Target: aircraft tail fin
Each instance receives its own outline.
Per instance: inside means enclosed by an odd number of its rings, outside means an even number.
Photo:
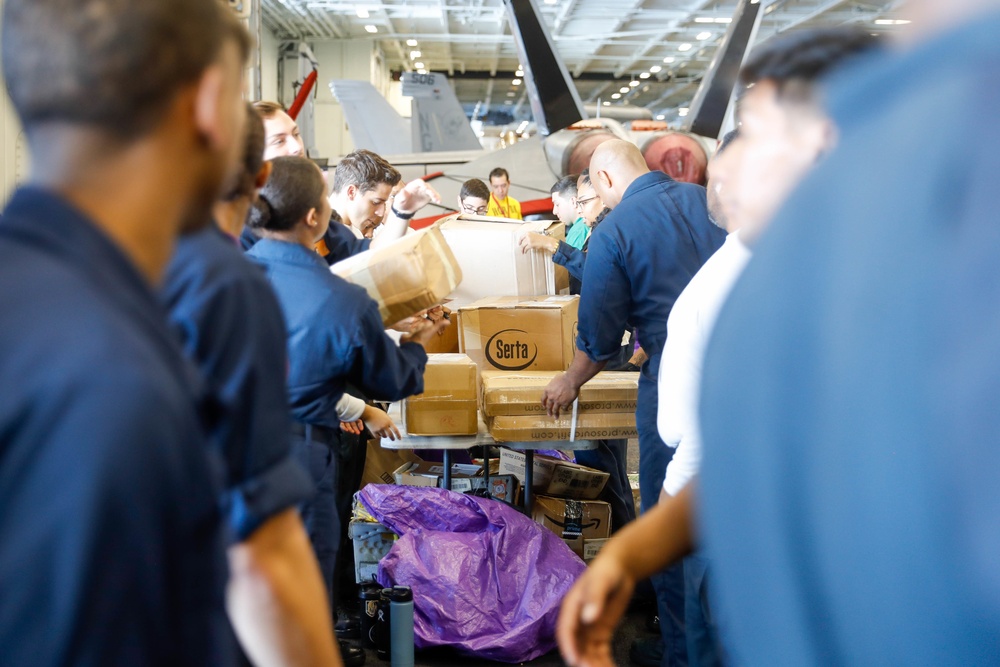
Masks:
[[[411,126],[413,152],[476,150],[482,147],[444,73],[431,72],[426,74],[406,72],[401,75],[402,95],[413,98]]]
[[[383,155],[403,154],[412,152],[410,122],[398,113],[371,83],[365,81],[345,80],[333,80],[330,84],[331,91],[342,107],[352,140],[356,148],[364,148]]]

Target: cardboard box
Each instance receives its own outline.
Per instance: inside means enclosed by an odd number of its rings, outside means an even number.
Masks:
[[[356,579],[357,583],[371,582],[377,575],[379,563],[392,547],[398,537],[393,532],[381,524],[352,520],[349,525],[349,536],[352,541],[353,545]]]
[[[461,351],[469,356],[482,370],[519,371],[562,371],[568,367],[575,355],[579,296],[550,296],[533,298],[505,297],[494,297],[483,299],[459,309],[459,341]]]
[[[362,253],[332,265],[331,271],[348,281],[364,288],[377,303],[384,326],[390,326],[421,311],[440,304],[462,282],[462,270],[437,224],[428,228],[405,236],[383,247]]]
[[[577,464],[545,456],[535,455],[533,459],[533,490],[544,495],[590,500],[598,497],[609,479],[609,473],[600,471]],[[514,475],[523,486],[525,482],[525,453],[501,447],[499,473]]]
[[[482,378],[481,407],[485,416],[491,417],[507,415],[540,415],[545,413],[541,400],[544,389],[559,371],[525,371],[515,372],[483,371]],[[579,398],[579,412],[616,412],[634,413],[636,408],[639,374],[632,372],[601,372],[581,387]]]
[[[404,464],[394,472],[395,482],[401,485],[419,486],[443,488],[443,480],[444,468],[442,463],[434,462],[419,461]],[[451,469],[453,490],[457,490],[456,482],[461,479],[467,479],[479,477],[482,471],[480,466],[472,464],[453,464]]]
[[[360,486],[362,488],[368,484],[395,484],[394,471],[403,465],[421,459],[411,450],[397,450],[381,448],[379,438],[373,438],[367,442],[365,465]]]
[[[424,392],[404,400],[402,405],[403,427],[407,434],[416,435],[475,435],[478,431],[478,403],[477,398],[479,386],[478,366],[465,354],[434,354],[429,356],[424,375]]]
[[[564,539],[577,555],[584,559],[589,551],[596,555],[595,541],[605,541],[610,537],[611,523],[611,509],[608,503],[597,501],[577,500],[540,496],[535,499],[531,517],[538,523],[549,529]]]
[[[429,354],[459,353],[458,332],[458,321],[457,314],[451,314],[451,324],[442,331],[438,336],[434,336],[425,346],[425,351]]]
[[[522,415],[489,417],[485,420],[491,436],[498,442],[568,441],[573,433],[577,440],[630,438],[637,436],[635,413],[608,413],[580,412],[577,416],[574,432],[572,417],[565,414],[557,419],[542,415]]]
[[[440,223],[442,232],[458,260],[464,278],[461,284],[450,296],[459,307],[491,295],[535,296],[568,293],[568,274],[564,268],[555,264],[547,252],[535,250],[523,253],[519,245],[519,239],[524,232],[546,233],[560,240],[565,240],[565,226],[559,221],[525,221],[469,215],[458,215],[443,219]]]
[[[583,547],[583,560],[588,563],[592,561],[598,554],[601,548],[608,542],[608,538],[602,539],[585,540]]]

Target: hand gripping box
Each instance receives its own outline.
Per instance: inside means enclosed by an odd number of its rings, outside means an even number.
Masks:
[[[521,442],[608,439],[620,439],[637,437],[635,413],[607,413],[579,412],[574,420],[571,414],[564,413],[558,418],[551,418],[544,414],[538,415],[521,415],[490,417],[485,420],[491,436],[498,442]]]
[[[457,257],[464,277],[461,284],[450,296],[458,307],[491,295],[535,296],[568,293],[568,274],[564,267],[555,264],[549,253],[537,250],[522,252],[519,241],[524,232],[544,233],[560,240],[565,239],[565,225],[556,221],[541,221],[525,222],[518,220],[467,215],[461,215],[443,219],[440,223],[442,232]]]
[[[385,246],[361,253],[333,265],[331,271],[348,281],[365,289],[377,303],[384,326],[390,326],[421,311],[440,304],[462,282],[462,269],[437,224],[428,228],[405,236]]]
[[[424,374],[424,393],[407,398],[403,403],[403,428],[409,435],[475,435],[478,431],[478,368],[470,358],[463,354],[430,354]]]
[[[459,309],[459,349],[471,358],[482,371],[490,370],[509,371],[541,370],[560,371],[567,369],[575,354],[579,296],[547,296],[543,297],[491,297],[482,299]]]
[[[541,402],[542,395],[546,386],[560,373],[556,371],[522,371],[516,372],[482,371],[481,407],[484,415],[488,417],[526,415],[545,415]],[[639,374],[634,372],[614,372],[607,371],[599,373],[581,387],[578,400],[579,413],[634,413],[636,408]]]

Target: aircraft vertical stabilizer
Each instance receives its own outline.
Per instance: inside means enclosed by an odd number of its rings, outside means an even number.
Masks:
[[[432,72],[425,74],[405,72],[401,75],[402,95],[413,98],[411,126],[413,152],[479,150],[481,146],[445,74]]]
[[[365,81],[345,80],[333,80],[330,84],[331,91],[340,103],[355,147],[371,150],[382,155],[389,155],[411,152],[411,136],[410,121],[402,117],[377,90],[371,83]]]

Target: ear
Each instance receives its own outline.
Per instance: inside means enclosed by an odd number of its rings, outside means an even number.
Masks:
[[[232,141],[232,132],[225,121],[225,102],[226,84],[224,70],[219,62],[206,69],[196,84],[194,103],[194,122],[199,133],[209,147],[216,150],[220,150]]]
[[[612,180],[609,173],[603,170],[597,172],[597,177],[601,182],[608,190],[612,190],[613,187]]]
[[[352,184],[347,186],[346,191],[347,196],[348,200],[352,201],[356,198],[359,189],[356,185]]]
[[[304,219],[308,227],[313,228],[317,227],[319,223],[318,212],[316,208],[311,208],[307,213]]]
[[[255,177],[254,185],[257,190],[261,189],[265,186],[273,171],[273,163],[270,161],[265,161]]]

